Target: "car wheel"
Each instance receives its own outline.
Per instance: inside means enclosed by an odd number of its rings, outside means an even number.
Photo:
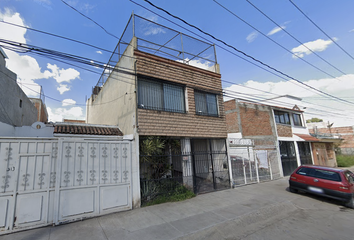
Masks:
[[[289,187],[289,191],[293,193],[297,193],[298,191],[298,190],[291,187]]]
[[[345,206],[349,208],[353,208],[354,210],[354,196],[352,196],[351,200],[346,203],[345,202]]]

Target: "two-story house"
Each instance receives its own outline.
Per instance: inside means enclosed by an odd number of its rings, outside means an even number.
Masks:
[[[251,102],[241,101],[235,99],[225,102],[225,110],[228,133],[231,134],[238,133],[239,137],[253,139],[256,148],[261,149],[265,146],[272,146],[278,151],[278,164],[281,175],[285,176],[290,175],[295,168],[302,164],[310,164],[335,165],[335,155],[333,149],[333,143],[327,142],[327,148],[323,148],[321,140],[311,136],[304,120],[303,111],[299,109],[296,105],[292,109],[261,104]],[[321,162],[319,159],[324,155],[331,158],[331,161]]]
[[[87,123],[117,125],[127,135],[132,135],[136,141],[135,148],[139,163],[141,191],[148,187],[151,182],[161,182],[161,179],[174,179],[197,192],[205,192],[226,187],[230,187],[227,161],[226,142],[227,135],[222,92],[221,77],[216,59],[214,46],[145,19],[136,15],[132,15],[127,27],[98,84],[93,88],[93,92],[87,103]]]

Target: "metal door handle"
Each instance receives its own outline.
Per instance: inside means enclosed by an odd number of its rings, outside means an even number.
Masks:
[[[318,182],[319,180],[318,179],[314,179],[314,182]]]

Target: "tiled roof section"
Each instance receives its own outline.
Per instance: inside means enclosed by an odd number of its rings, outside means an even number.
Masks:
[[[81,125],[71,125],[61,124],[59,125],[55,125],[54,132],[56,134],[67,134],[88,135],[100,135],[119,136],[123,136],[123,134],[118,127],[107,127],[101,126]]]
[[[319,142],[319,139],[316,138],[310,135],[304,134],[294,134],[297,136],[301,138],[306,141],[311,142]]]

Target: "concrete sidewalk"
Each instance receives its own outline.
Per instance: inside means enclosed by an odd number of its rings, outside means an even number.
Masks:
[[[237,239],[243,239],[255,232],[275,222],[281,222],[300,209],[313,206],[319,200],[290,193],[286,189],[288,185],[288,177],[279,180],[257,184],[221,191],[199,195],[195,198],[180,202],[162,204],[104,216],[54,227],[47,227],[0,236],[0,240],[17,240],[21,239],[28,240],[57,240],[67,239],[74,240],[83,239],[88,240],[127,239],[131,240],[138,239]],[[326,203],[326,208],[332,208],[336,210],[341,206]],[[273,239],[286,239],[279,236]]]

